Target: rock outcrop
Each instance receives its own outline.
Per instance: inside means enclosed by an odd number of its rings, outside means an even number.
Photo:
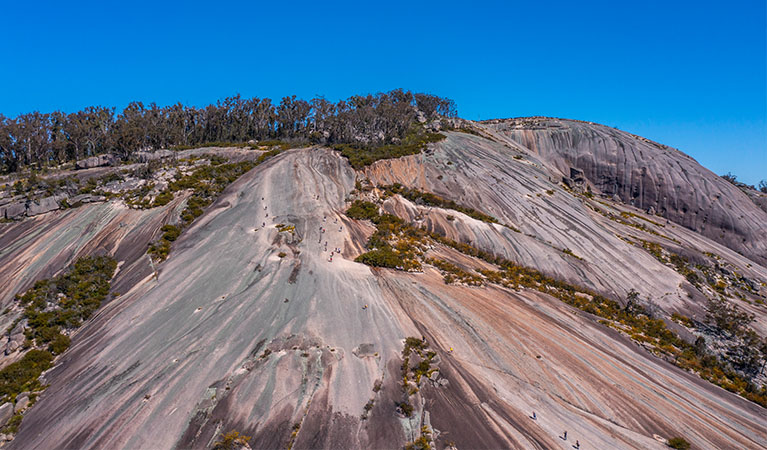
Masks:
[[[589,448],[664,448],[660,440],[680,434],[699,448],[764,448],[764,409],[666,363],[591,316],[541,292],[492,285],[473,287],[446,284],[438,270],[428,267],[420,274],[372,268],[353,262],[374,230],[368,222],[351,220],[343,214],[359,176],[339,154],[325,149],[302,149],[279,155],[240,178],[176,241],[170,257],[159,267],[159,277],[141,276],[80,329],[59,364],[44,375],[49,387],[25,416],[12,448],[208,448],[228,429],[250,436],[253,448],[400,448],[416,439],[425,425],[440,449],[452,443],[458,448],[560,448],[562,429]],[[590,279],[599,286],[646,283],[659,291],[676,290],[683,277],[615,236],[617,224],[584,207],[580,197],[558,190],[539,161],[512,158],[507,147],[468,134],[452,133],[429,154],[382,162],[369,169],[370,178],[423,184],[466,204],[481,207],[522,231],[478,221],[458,212],[429,208],[392,197],[386,209],[477,246],[493,245],[506,255],[530,260],[573,279]],[[411,405],[402,405],[404,339],[413,336],[428,343],[438,367],[429,367]],[[739,255],[689,230],[668,228],[669,237],[691,245],[713,246],[727,259]],[[601,256],[626,252],[627,263],[600,262]],[[572,249],[583,261],[552,245],[587,241]],[[344,251],[331,262],[321,242]],[[467,266],[475,267],[483,262],[465,257]]]
[[[739,189],[702,166],[689,156],[677,150],[620,130],[593,123],[551,118],[523,118],[486,121],[484,125],[497,132],[499,136],[520,145],[568,176],[572,167],[580,169],[585,177],[599,192],[609,197],[617,194],[627,203],[645,211],[652,207],[660,215],[725,245],[763,264],[767,263],[767,234],[765,228],[767,213],[758,207]]]
[[[116,158],[112,155],[106,154],[86,158],[82,160],[76,161],[75,166],[76,169],[87,169],[112,165],[116,162]]]

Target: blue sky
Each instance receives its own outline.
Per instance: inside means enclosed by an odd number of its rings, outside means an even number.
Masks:
[[[684,1],[600,2],[477,2],[381,2],[194,2],[45,2],[4,2],[0,23],[0,113],[10,116],[29,111],[76,110],[89,105],[124,106],[131,101],[203,105],[236,93],[277,99],[291,93],[307,99],[320,94],[331,100],[401,87],[451,97],[457,101],[460,115],[469,119],[542,115],[595,121],[626,130],[681,149],[718,174],[730,171],[752,185],[767,177],[767,44],[765,1],[691,2]]]

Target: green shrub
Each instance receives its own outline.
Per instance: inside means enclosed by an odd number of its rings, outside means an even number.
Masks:
[[[0,395],[4,401],[8,401],[12,395],[17,395],[23,392],[33,390],[40,386],[37,380],[41,373],[51,367],[51,363],[53,359],[53,355],[49,352],[42,350],[32,349],[23,356],[20,360],[13,363],[0,370]]]
[[[681,437],[675,437],[668,440],[667,445],[668,447],[679,450],[686,450],[690,449],[690,443]]]
[[[232,430],[222,436],[220,440],[214,443],[213,450],[235,450],[239,449],[247,444],[251,437],[243,435],[236,431]]]
[[[180,228],[174,225],[166,224],[161,229],[162,233],[163,231],[162,239],[172,242],[176,240],[179,236],[181,232]]]
[[[403,267],[405,263],[400,255],[394,252],[391,247],[384,247],[378,249],[372,250],[361,255],[356,258],[355,261],[371,266],[378,267],[392,268]]]
[[[168,190],[164,190],[156,196],[152,204],[152,207],[156,207],[163,206],[167,204],[172,201],[174,197],[173,193]]]
[[[374,147],[364,147],[348,144],[342,144],[334,146],[334,149],[340,151],[342,155],[348,159],[353,168],[360,169],[379,160],[396,158],[409,155],[417,154],[430,143],[436,142],[445,139],[445,135],[438,133],[430,133],[426,132],[421,128],[414,128],[402,141],[400,144],[391,144]]]
[[[377,205],[371,202],[367,201],[355,200],[346,212],[347,216],[353,219],[362,220],[374,220],[379,216],[378,209],[379,209]]]

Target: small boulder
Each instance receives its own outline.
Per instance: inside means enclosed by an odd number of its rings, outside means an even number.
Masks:
[[[587,180],[586,179],[583,170],[574,167],[570,167],[570,177],[576,184],[583,183]]]
[[[371,357],[375,356],[375,345],[371,343],[363,343],[354,349],[352,353],[359,358]]]
[[[24,202],[16,202],[3,207],[1,211],[4,218],[9,220],[14,219],[20,218],[26,211],[26,206]]]
[[[13,415],[14,411],[13,404],[8,402],[0,406],[0,427],[4,427]]]
[[[29,404],[30,400],[28,391],[23,393],[19,394],[16,399],[16,403],[14,408],[14,412],[19,412],[25,410]]]
[[[92,168],[112,165],[115,161],[115,156],[108,154],[95,156],[80,160],[75,163],[75,169],[87,169]]]
[[[26,210],[28,216],[33,216],[46,213],[52,211],[60,209],[59,200],[67,197],[63,196],[53,196],[51,197],[47,197],[37,201],[30,202],[27,206],[27,212]]]

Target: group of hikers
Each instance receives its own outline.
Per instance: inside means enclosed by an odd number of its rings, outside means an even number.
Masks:
[[[341,254],[342,251],[340,247],[336,247],[330,251],[330,255],[327,262],[333,262],[333,257],[335,253]],[[322,244],[322,235],[327,231],[324,226],[320,226],[319,229],[320,235],[317,243]],[[324,250],[322,251],[328,252],[328,241],[324,241]],[[323,222],[327,222],[327,216],[323,216]],[[338,232],[342,232],[344,227],[340,226]],[[338,223],[338,218],[334,219],[334,223]]]
[[[560,437],[561,438],[566,441],[567,439],[568,433],[566,429]],[[573,446],[573,448],[578,449],[580,449],[580,445],[579,440],[576,440],[576,442]],[[535,411],[533,411],[532,416],[530,416],[531,419],[536,420],[537,420],[537,416]]]

